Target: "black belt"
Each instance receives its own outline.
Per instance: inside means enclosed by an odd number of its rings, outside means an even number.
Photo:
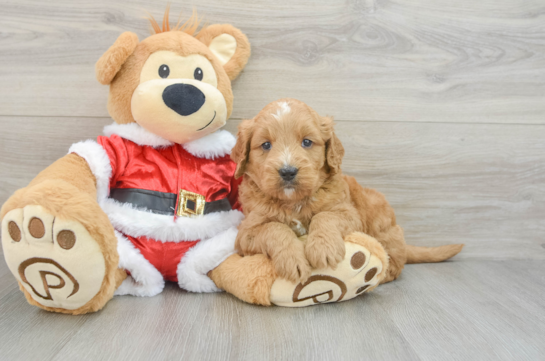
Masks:
[[[167,193],[149,190],[126,188],[127,189],[117,188],[110,189],[110,198],[114,199],[122,203],[129,203],[138,207],[142,207],[147,209],[153,213],[173,216],[175,212],[178,195],[173,193]],[[204,202],[204,197],[187,191],[181,191],[181,194],[191,194],[202,198],[204,205],[202,213],[197,211],[196,201],[195,197],[187,196],[180,198],[184,203],[179,206],[178,215],[195,215],[226,211],[230,211],[232,208],[227,198],[222,199],[210,202]],[[186,212],[182,213],[183,208]]]

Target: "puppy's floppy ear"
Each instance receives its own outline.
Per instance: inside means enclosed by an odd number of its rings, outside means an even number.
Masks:
[[[237,141],[231,153],[231,158],[237,165],[235,173],[235,178],[239,178],[245,173],[250,151],[252,134],[253,134],[253,119],[251,120],[245,120],[239,125],[238,130],[237,137]]]
[[[133,53],[139,41],[137,35],[131,32],[123,32],[115,42],[101,57],[97,62],[95,66],[97,80],[104,85],[110,84],[113,79],[129,56]]]
[[[342,163],[342,159],[344,155],[344,148],[342,144],[334,132],[334,127],[333,118],[329,117],[322,117],[324,124],[328,128],[328,132],[330,136],[329,140],[327,140],[325,145],[326,151],[326,162],[330,169],[330,173],[333,174],[340,172],[340,168]]]
[[[250,56],[251,51],[250,44],[246,36],[238,29],[229,24],[217,25],[212,25],[200,30],[196,38],[207,46],[212,52],[221,62],[230,80],[234,80],[239,74],[245,66]]]

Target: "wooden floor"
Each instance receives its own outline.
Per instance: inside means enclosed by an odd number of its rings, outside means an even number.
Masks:
[[[0,260],[0,360],[57,359],[146,359],[220,359],[519,360],[545,360],[545,2],[541,0],[277,0],[186,0],[172,2],[172,19],[181,11],[188,16],[194,6],[209,24],[230,22],[247,34],[252,44],[252,58],[233,87],[235,98],[233,117],[226,128],[234,133],[240,120],[254,116],[264,105],[281,97],[296,97],[337,120],[337,132],[346,149],[343,171],[356,177],[361,184],[383,191],[394,207],[409,243],[422,246],[466,242],[463,253],[443,265],[409,265],[401,279],[347,303],[296,310],[248,306],[225,294],[203,295],[185,293],[172,285],[155,298],[117,297],[100,313],[78,317],[50,314],[28,306],[4,262]],[[145,11],[160,19],[167,2],[162,0],[0,0],[0,204],[41,170],[66,153],[71,143],[99,135],[104,125],[111,123],[106,107],[108,89],[94,79],[94,63],[122,31],[133,31],[142,39],[149,35]]]
[[[116,297],[99,313],[81,316],[71,316],[47,313],[27,304],[4,263],[0,264],[0,359],[6,360],[340,360],[543,360],[545,356],[545,264],[541,261],[467,261],[408,266],[400,280],[381,286],[375,291],[344,303],[297,309],[275,307],[267,308],[245,304],[227,294],[189,294],[170,284],[161,295],[152,298]]]

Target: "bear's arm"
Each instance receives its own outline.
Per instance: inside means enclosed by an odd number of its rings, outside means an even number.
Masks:
[[[82,192],[89,194],[94,197],[96,197],[96,180],[86,160],[76,154],[69,154],[59,159],[42,171],[32,180],[28,186],[29,188],[47,180],[60,180],[65,181],[76,187]]]

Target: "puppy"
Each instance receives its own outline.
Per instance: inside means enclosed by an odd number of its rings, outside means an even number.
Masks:
[[[237,163],[236,177],[244,176],[238,193],[246,217],[241,223],[235,246],[240,255],[264,254],[270,257],[279,276],[294,282],[303,282],[310,276],[311,268],[335,267],[345,256],[344,238],[352,232],[363,232],[377,239],[384,247],[390,258],[390,265],[383,283],[396,279],[407,262],[436,262],[452,257],[461,250],[462,244],[430,248],[407,246],[404,240],[403,230],[396,222],[394,211],[380,192],[361,187],[354,178],[342,174],[340,167],[345,150],[334,132],[333,118],[319,116],[312,108],[295,99],[283,99],[268,105],[253,119],[244,121],[239,125],[238,139],[230,157]],[[306,243],[297,238],[308,234]]]

